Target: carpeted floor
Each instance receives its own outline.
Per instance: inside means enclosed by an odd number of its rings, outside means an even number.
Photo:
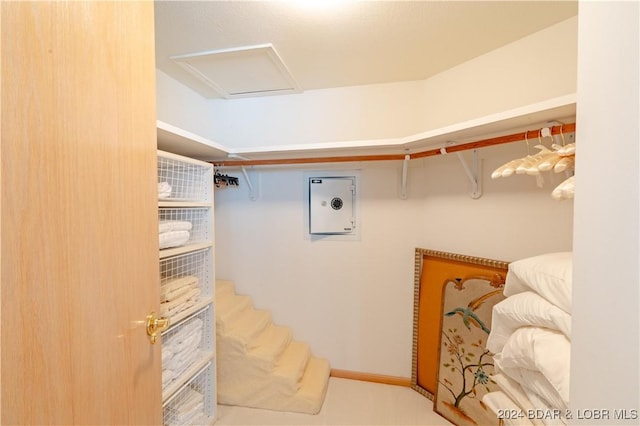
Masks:
[[[411,389],[406,387],[388,385],[336,378],[330,378],[325,401],[320,413],[316,415],[297,414],[222,405],[218,406],[218,418],[215,426],[230,425],[435,425],[451,425],[448,421],[432,411],[432,402]]]

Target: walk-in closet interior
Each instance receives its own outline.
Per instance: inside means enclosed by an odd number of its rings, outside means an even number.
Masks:
[[[640,226],[640,3],[633,1],[413,1],[288,1],[0,2],[1,129],[0,149],[0,424],[235,425],[232,407],[254,410],[255,423],[358,424],[356,411],[337,421],[330,397],[335,380],[403,387],[444,424],[467,425],[637,424],[640,413]],[[387,413],[379,424],[407,422]],[[410,420],[416,424],[433,424],[434,416]]]

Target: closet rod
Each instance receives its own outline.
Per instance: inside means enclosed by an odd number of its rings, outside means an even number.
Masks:
[[[386,155],[360,155],[305,158],[269,159],[255,160],[225,160],[213,161],[210,163],[220,166],[247,166],[280,165],[349,162],[376,161],[403,160],[407,154],[388,154]],[[458,152],[468,150],[497,145],[521,141],[528,139],[535,142],[539,135],[539,130],[528,130],[528,131],[471,142],[446,147],[446,153]],[[551,127],[551,134],[556,135],[562,133],[570,133],[575,132],[576,126],[575,122]],[[423,158],[443,154],[442,148],[438,148],[409,154],[410,159]]]

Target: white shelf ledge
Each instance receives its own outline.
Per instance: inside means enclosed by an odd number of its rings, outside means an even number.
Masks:
[[[556,120],[575,120],[577,94],[566,95],[466,121],[403,137],[385,139],[338,141],[328,141],[319,143],[255,147],[234,149],[214,142],[165,123],[158,121],[158,148],[208,161],[228,159],[234,156],[250,160],[292,158],[310,158],[327,156],[354,155],[397,154],[439,147],[451,142],[462,143],[476,139],[497,136],[506,132],[522,131],[534,128]]]

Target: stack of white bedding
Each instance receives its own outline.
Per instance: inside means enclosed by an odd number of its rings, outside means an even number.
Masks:
[[[192,228],[192,223],[187,221],[167,220],[161,220],[159,223],[159,248],[162,249],[180,246],[189,241],[190,237],[190,232]]]
[[[174,278],[165,278],[161,280],[160,292],[161,304],[161,315],[171,317],[184,310],[192,306],[197,302],[201,292],[199,285],[199,279],[195,276],[185,276]]]
[[[199,355],[199,350],[203,335],[203,320],[196,318],[183,326],[174,334],[163,341],[162,348],[162,375],[163,389],[177,378],[195,362]]]
[[[482,401],[509,424],[527,424],[544,425],[567,424],[563,417],[568,408],[569,390],[571,320],[572,252],[546,254],[513,262],[509,266],[504,292],[506,299],[494,306],[492,318],[492,329],[487,341],[487,349],[494,353],[495,373],[493,378],[502,390],[486,394]],[[523,415],[515,418],[505,418],[505,413],[518,413]]]

